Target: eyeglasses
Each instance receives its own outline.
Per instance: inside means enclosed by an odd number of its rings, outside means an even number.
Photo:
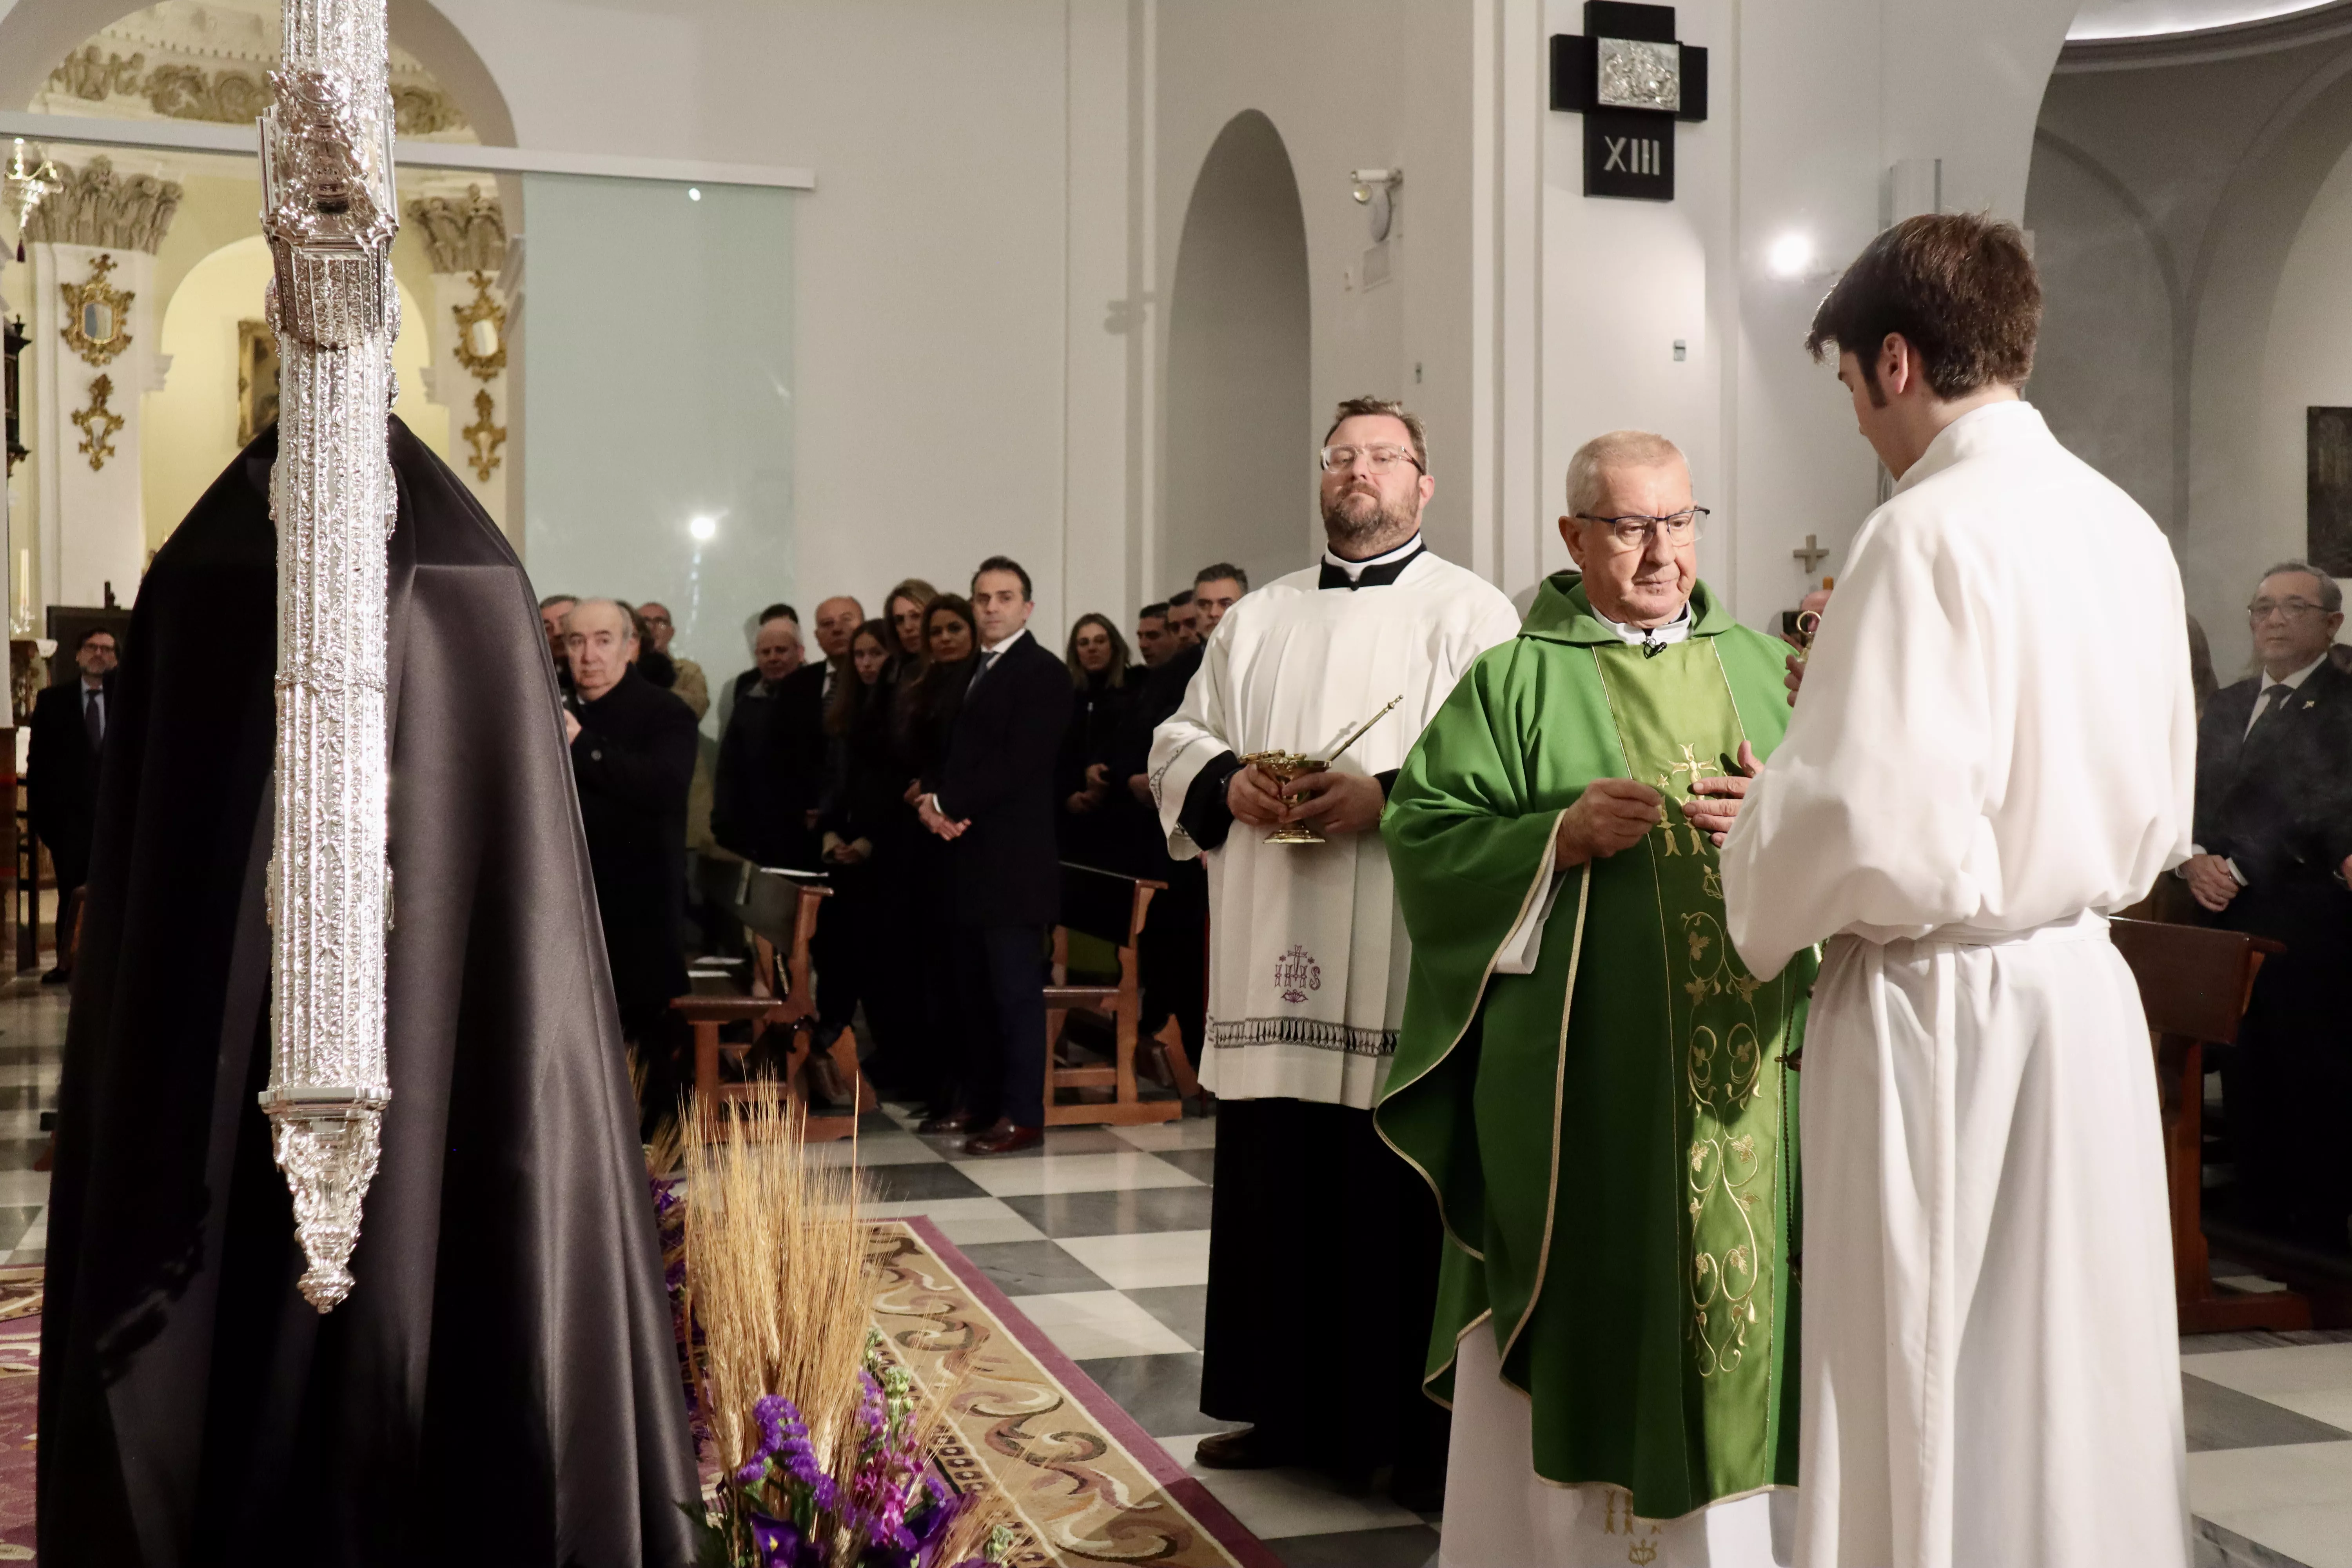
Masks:
[[[2313,613],[2325,613],[2324,606],[2307,600],[2294,598],[2280,600],[2259,598],[2248,605],[2249,616],[2257,623],[2270,619],[2274,615],[2293,618]]]
[[[1607,517],[1579,513],[1574,515],[1585,521],[1601,525],[1610,531],[1613,544],[1622,552],[1643,548],[1654,531],[1662,531],[1668,543],[1678,546],[1696,541],[1699,536],[1699,520],[1710,515],[1710,508],[1696,507],[1664,516],[1632,514]]]
[[[1343,446],[1327,447],[1320,451],[1321,467],[1325,472],[1344,472],[1353,468],[1360,458],[1374,473],[1391,472],[1399,464],[1408,464],[1423,472],[1425,468],[1410,448],[1389,445],[1373,445],[1363,447]]]

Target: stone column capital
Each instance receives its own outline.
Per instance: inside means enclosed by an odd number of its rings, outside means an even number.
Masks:
[[[26,217],[25,238],[28,241],[157,253],[184,192],[179,184],[147,174],[118,174],[110,158],[98,154],[78,168],[61,166],[62,188],[43,199]]]

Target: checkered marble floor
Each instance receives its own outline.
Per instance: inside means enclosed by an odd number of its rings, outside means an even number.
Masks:
[[[65,986],[42,987],[31,974],[0,984],[0,1266],[40,1265],[45,1257],[48,1175],[30,1168],[49,1142],[40,1124],[43,1114],[55,1110],[68,1004]]]

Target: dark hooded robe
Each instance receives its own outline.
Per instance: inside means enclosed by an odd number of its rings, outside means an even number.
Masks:
[[[157,555],[139,594],[100,789],[88,914],[59,1095],[39,1405],[39,1552],[47,1564],[670,1565],[691,1560],[681,1503],[698,1491],[654,1222],[550,661],[521,564],[456,476],[396,419],[390,433],[399,511],[390,547],[390,853],[396,904],[386,982],[390,1100],[347,1300],[323,1318],[295,1289],[303,1261],[257,1095],[268,1079],[269,965],[262,873],[270,847],[276,542],[267,498],[275,428],[232,462]]]

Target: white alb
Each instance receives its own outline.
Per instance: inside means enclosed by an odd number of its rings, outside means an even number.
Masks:
[[[1971,411],[1942,432],[1860,531],[1813,649],[1790,729],[1751,794],[1720,856],[1730,936],[1755,974],[1774,974],[1799,948],[1828,941],[1803,1051],[1804,1238],[1798,1563],[1810,1568],[2178,1568],[2188,1563],[2183,1428],[2165,1179],[2148,1035],[2131,974],[2107,939],[2105,913],[2130,904],[2189,852],[2195,730],[2180,584],[2167,542],[2138,505],[2059,445],[2032,406],[2009,401]]]

